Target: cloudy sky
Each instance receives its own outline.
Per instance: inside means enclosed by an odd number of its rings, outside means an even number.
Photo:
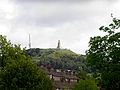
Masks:
[[[114,16],[119,18],[120,16],[120,0],[0,0],[0,34],[5,35],[14,43],[19,43],[24,47],[28,47],[28,37],[29,33],[31,35],[31,39],[32,47],[47,48],[53,48],[57,46],[57,41],[61,39],[61,47],[70,49],[77,53],[84,54],[86,49],[88,49],[88,46],[89,38],[96,35],[100,35],[104,34],[97,29],[102,25],[107,25],[110,21],[111,23],[111,18],[110,16],[112,12]]]

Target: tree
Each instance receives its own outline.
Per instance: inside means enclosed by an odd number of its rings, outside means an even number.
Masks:
[[[14,61],[10,63],[4,67],[4,70],[1,70],[0,75],[0,90],[53,90],[52,83],[44,72],[41,70],[34,64],[30,61],[29,60],[25,61],[27,60],[21,60],[19,61]]]
[[[7,40],[5,36],[0,35],[0,66],[3,70],[4,66],[7,66],[5,65],[11,61],[9,60],[18,60],[25,59],[25,60],[29,58],[25,55],[24,49],[23,51],[20,47],[20,45],[13,44],[9,41]]]
[[[95,83],[95,79],[89,76],[84,77],[86,78],[80,80],[79,82],[74,85],[73,90],[98,90],[97,84]]]
[[[8,41],[7,41],[6,37],[1,35],[0,36],[0,90],[53,90],[51,81],[43,71],[34,64],[33,63],[30,57],[26,56],[24,49],[22,50],[20,47],[20,45],[15,45],[10,43],[12,42]]]
[[[106,32],[106,35],[102,36],[99,36],[93,37],[90,39],[89,46],[90,47],[88,51],[87,52],[87,60],[92,69],[95,73],[100,73],[101,75],[101,79],[103,87],[107,90],[119,90],[120,88],[120,32],[117,32],[118,28],[119,30],[120,24],[120,20],[115,18],[113,18],[113,22],[106,27],[107,26],[102,26],[98,29],[103,31]]]

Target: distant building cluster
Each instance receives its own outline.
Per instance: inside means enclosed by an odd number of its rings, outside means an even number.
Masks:
[[[75,83],[79,81],[79,78],[76,76],[74,71],[68,70],[56,69],[49,67],[45,65],[46,66],[42,65],[39,67],[44,70],[52,81],[53,81],[54,88],[57,90],[65,90],[63,89],[71,90],[74,84]]]

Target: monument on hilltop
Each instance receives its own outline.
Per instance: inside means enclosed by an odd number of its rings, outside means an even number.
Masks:
[[[58,40],[58,42],[57,49],[61,49],[60,40]]]

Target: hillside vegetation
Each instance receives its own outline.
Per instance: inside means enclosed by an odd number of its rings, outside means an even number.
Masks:
[[[32,57],[34,61],[35,62],[39,65],[45,65],[58,69],[62,69],[77,70],[77,71],[80,70],[78,71],[86,70],[86,64],[85,57],[81,55],[75,53],[70,50],[66,49],[45,49],[34,48],[26,50],[26,53],[31,56],[32,56]]]

